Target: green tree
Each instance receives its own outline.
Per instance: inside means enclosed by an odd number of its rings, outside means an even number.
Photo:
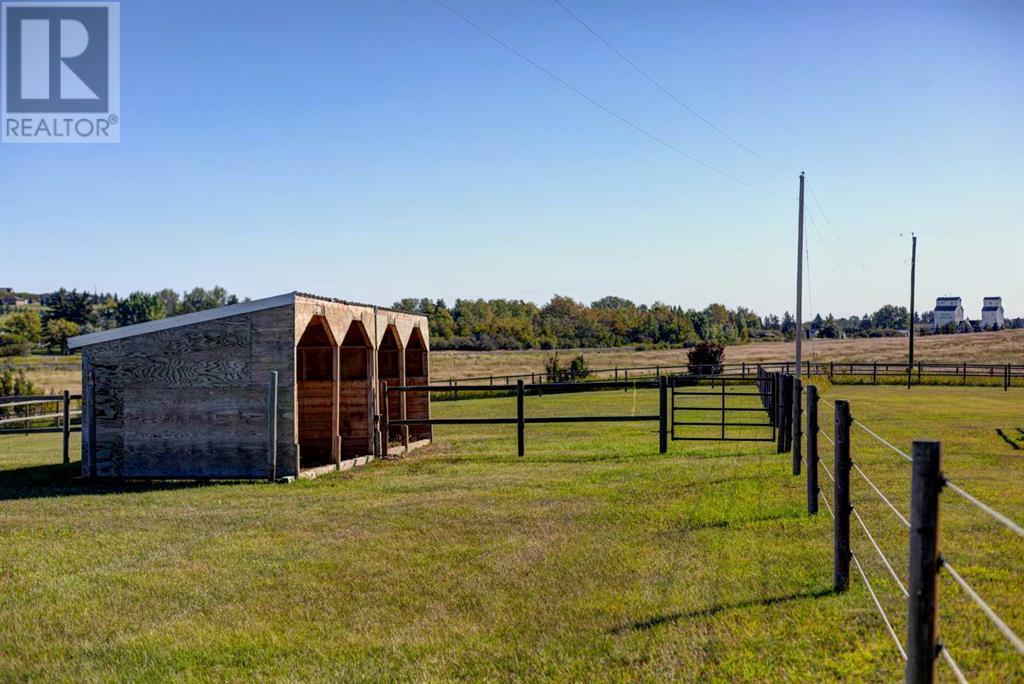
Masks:
[[[209,290],[199,287],[194,288],[183,295],[178,313],[188,313],[206,310],[232,304],[238,303],[238,297],[228,293],[226,289],[220,286],[216,286]]]
[[[44,303],[48,308],[46,315],[47,321],[51,318],[65,319],[76,323],[82,327],[93,323],[93,296],[86,292],[70,291],[62,288],[46,297]]]
[[[33,309],[20,309],[9,315],[4,322],[4,332],[8,334],[33,344],[40,342],[42,335],[42,321],[39,312]]]
[[[51,319],[47,321],[46,330],[46,334],[48,345],[52,348],[57,348],[63,356],[69,353],[68,344],[68,339],[79,334],[80,330],[80,326],[74,322],[63,319]]]
[[[883,329],[907,329],[909,320],[909,310],[905,307],[888,304],[882,307],[871,316],[873,327]]]
[[[126,298],[118,302],[116,308],[116,317],[119,327],[163,318],[165,314],[164,304],[157,295],[140,292],[133,292]]]
[[[175,290],[168,288],[164,288],[154,294],[162,301],[166,318],[177,314],[181,305],[181,298]]]

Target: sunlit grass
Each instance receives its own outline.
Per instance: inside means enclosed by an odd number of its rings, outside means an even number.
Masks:
[[[789,456],[775,454],[771,444],[673,442],[668,455],[659,455],[656,423],[527,426],[525,458],[516,457],[515,426],[438,427],[435,445],[406,458],[290,485],[248,484],[72,485],[59,462],[58,436],[0,437],[0,679],[155,680],[169,679],[392,680],[482,679],[796,681],[901,679],[902,663],[858,577],[846,595],[831,595],[831,520],[806,515],[804,481],[789,474]],[[824,399],[849,398],[855,416],[906,450],[914,437],[942,439],[947,475],[1018,520],[1024,520],[1024,451],[1011,445],[1024,423],[1024,395],[985,388],[823,387]],[[1024,544],[948,493],[942,495],[942,550],[1018,632],[1024,632],[1020,563]],[[1021,662],[945,577],[940,580],[941,634],[971,678],[1010,682],[1021,673]],[[527,398],[527,416],[657,413],[654,390]],[[854,458],[906,513],[910,467],[859,430],[853,431]],[[855,479],[852,498],[900,573],[906,572],[906,537],[892,513]],[[901,637],[906,604],[856,527],[852,542]],[[438,417],[515,415],[514,399],[486,399],[435,404]],[[823,429],[830,430],[830,406],[822,401]]]

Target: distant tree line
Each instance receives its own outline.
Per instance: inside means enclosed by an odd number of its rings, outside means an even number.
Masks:
[[[100,294],[62,288],[55,292],[39,296],[40,307],[19,307],[6,314],[0,325],[0,356],[27,354],[40,347],[52,352],[68,353],[67,340],[77,335],[164,318],[170,316],[204,310],[239,302],[239,297],[228,293],[223,287],[217,286],[209,290],[199,287],[180,293],[168,288],[152,293],[136,291],[123,298],[111,293]]]
[[[490,350],[495,349],[557,349],[632,346],[642,348],[693,346],[700,342],[735,344],[753,341],[795,339],[796,325],[793,314],[760,316],[751,310],[741,307],[731,310],[721,304],[712,304],[701,310],[687,309],[658,302],[651,305],[641,304],[610,295],[588,305],[557,294],[543,306],[520,300],[457,300],[451,308],[442,300],[407,298],[395,303],[395,309],[427,315],[430,323],[432,349]],[[841,318],[818,315],[803,325],[804,337],[838,338],[898,335],[908,328],[909,315],[906,307],[886,305],[872,313]],[[915,316],[915,324],[923,324],[921,316]]]
[[[432,349],[491,350],[588,348],[634,346],[639,348],[692,347],[702,342],[737,344],[751,341],[795,339],[796,321],[791,314],[761,316],[743,306],[732,310],[717,302],[699,310],[661,303],[637,304],[621,297],[607,296],[588,305],[558,294],[542,306],[522,300],[494,299],[457,299],[451,308],[442,300],[407,298],[393,304],[394,308],[429,317]],[[39,349],[68,354],[67,339],[77,335],[238,303],[239,298],[218,285],[208,290],[198,287],[180,293],[168,288],[155,292],[135,291],[126,296],[62,289],[38,297],[39,305],[0,311],[0,356],[26,354]],[[887,304],[873,313],[842,318],[817,315],[802,326],[804,337],[836,338],[898,335],[908,329],[908,308]],[[931,322],[931,311],[915,317],[915,325],[923,326]],[[1024,319],[1006,320],[1006,327],[1024,327]]]

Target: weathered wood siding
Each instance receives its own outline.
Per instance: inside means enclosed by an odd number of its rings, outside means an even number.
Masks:
[[[268,471],[267,402],[268,370],[279,370],[278,427],[279,441],[278,472],[285,475],[294,462],[293,403],[294,348],[292,344],[292,306],[286,306],[95,344],[83,349],[83,378],[93,414],[83,438],[83,471],[98,477],[265,477]]]

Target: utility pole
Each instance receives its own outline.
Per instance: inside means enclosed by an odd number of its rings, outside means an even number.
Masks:
[[[916,254],[916,244],[917,240],[916,235],[912,235],[912,252],[911,269],[909,327],[909,351],[907,375],[907,386],[910,390],[912,382],[912,373],[914,362],[914,338],[915,288]]]
[[[802,324],[802,272],[803,250],[804,210],[804,193],[805,175],[802,171],[799,178],[798,238],[797,259],[796,300],[796,349],[796,377],[800,378],[802,358],[801,351],[803,333]]]

